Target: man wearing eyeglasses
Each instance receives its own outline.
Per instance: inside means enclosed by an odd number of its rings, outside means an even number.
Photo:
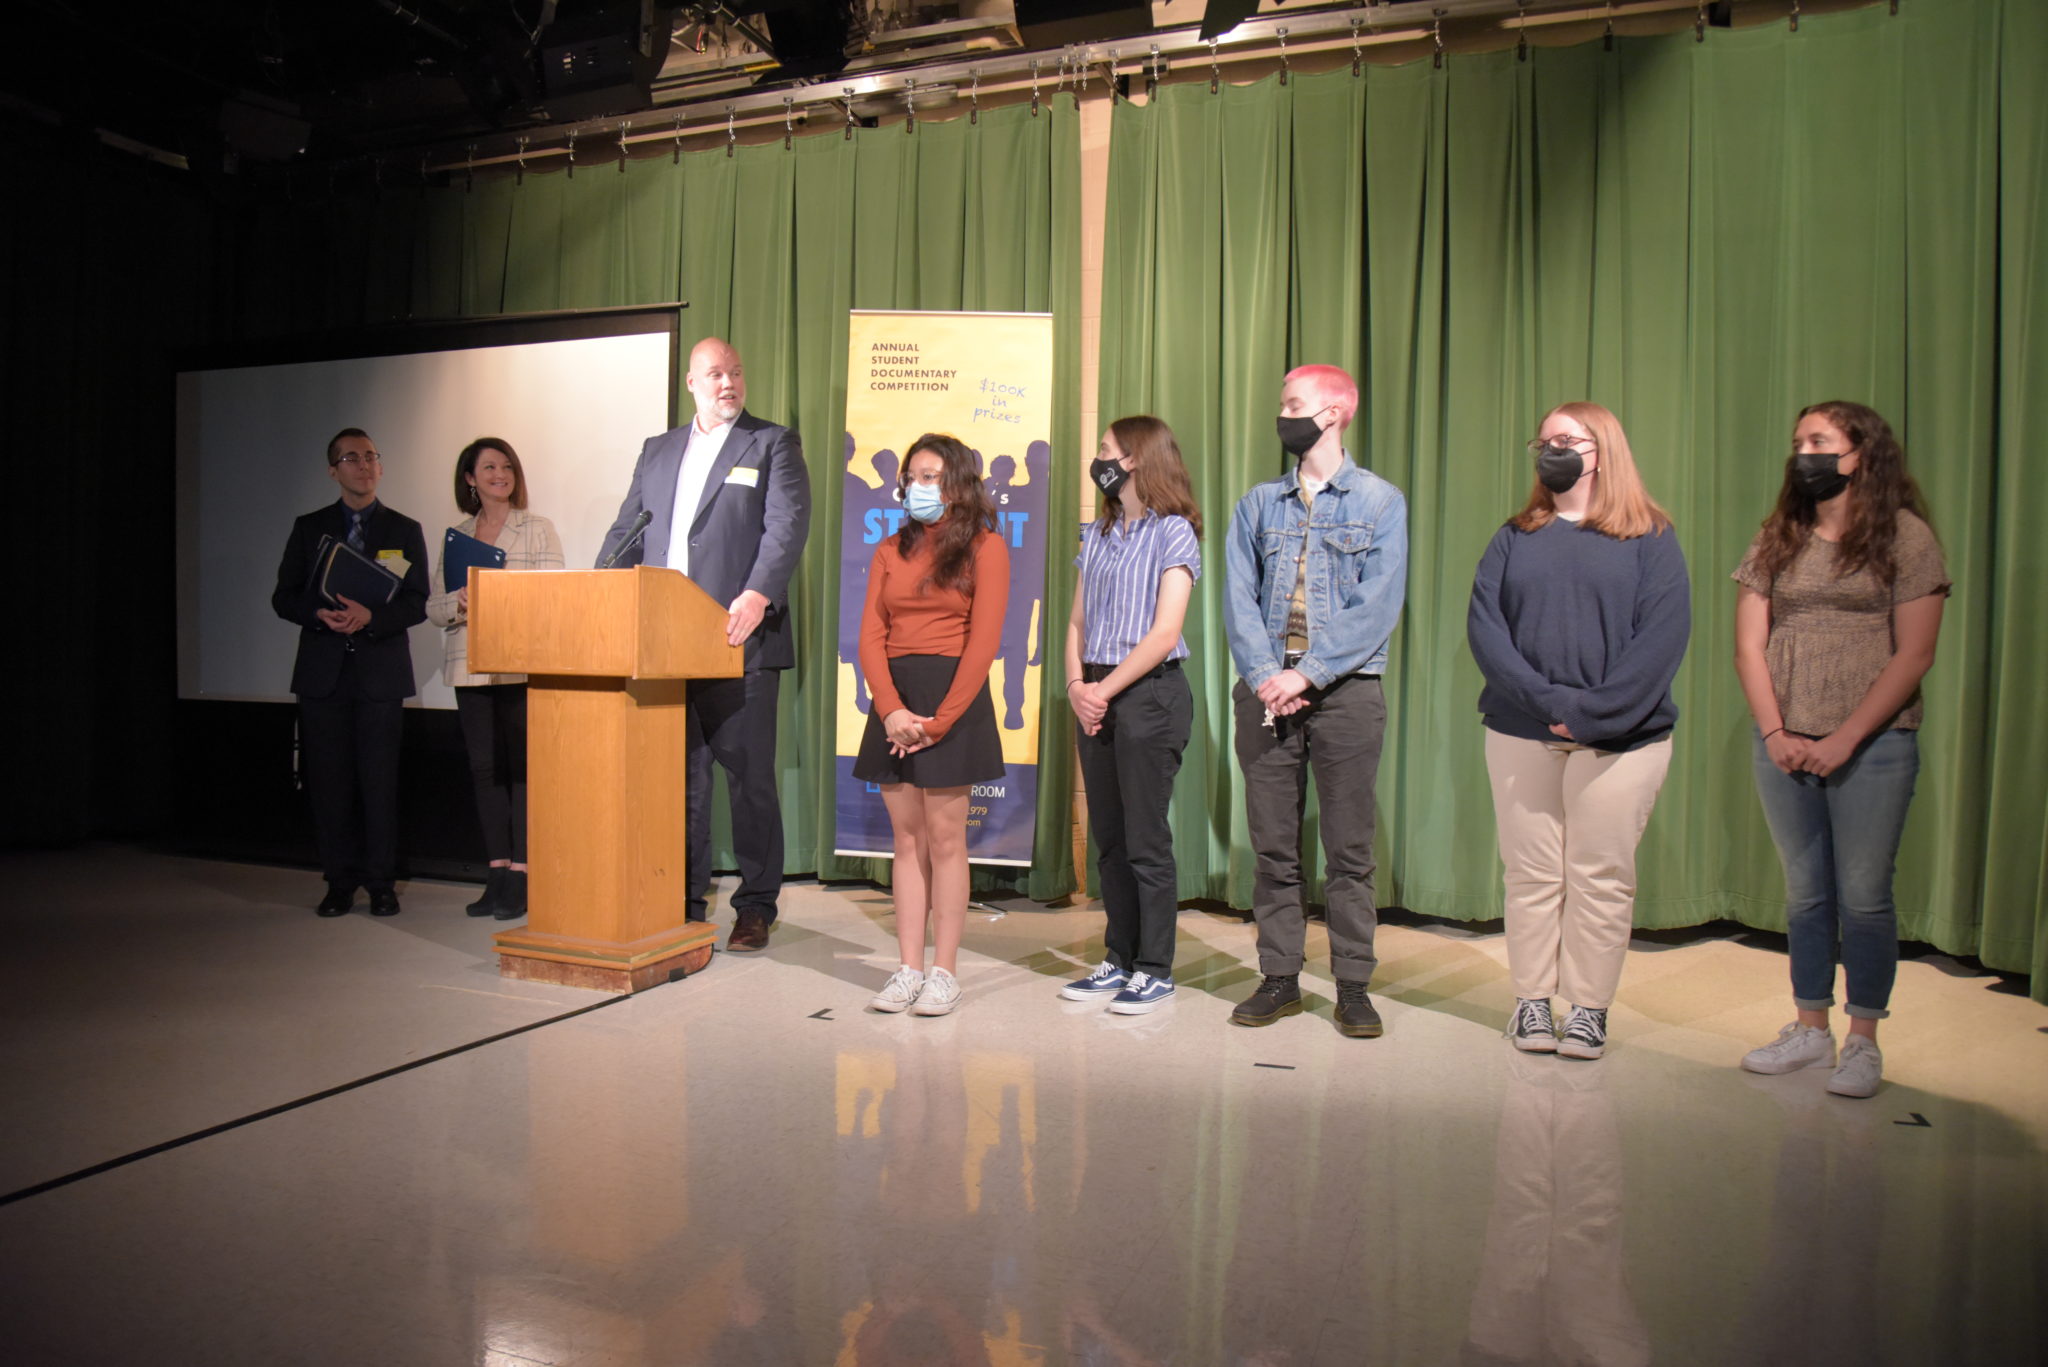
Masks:
[[[389,917],[401,911],[396,892],[398,774],[404,700],[416,692],[407,632],[424,618],[429,588],[424,540],[419,523],[385,507],[375,498],[383,463],[374,443],[360,428],[344,428],[327,445],[328,474],[341,491],[338,501],[297,518],[279,566],[272,604],[276,614],[302,628],[291,685],[299,704],[302,766],[327,890],[316,911],[325,918],[348,913],[359,886],[368,890],[372,914]],[[323,535],[343,543],[399,578],[399,587],[387,601],[368,605],[345,596],[330,604],[313,580]]]

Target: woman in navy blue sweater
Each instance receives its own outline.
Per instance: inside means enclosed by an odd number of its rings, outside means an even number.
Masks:
[[[1468,641],[1486,682],[1480,701],[1505,879],[1505,923],[1511,976],[1518,1001],[1506,1034],[1520,1050],[1592,1059],[1605,1052],[1606,1016],[1620,978],[1633,921],[1635,851],[1668,769],[1676,716],[1670,689],[1690,632],[1686,567],[1669,517],[1645,491],[1618,418],[1601,405],[1573,401],[1548,413],[1533,443],[1537,480],[1523,509],[1496,533],[1478,567],[1468,613]],[[1551,1015],[1551,997],[1561,993],[1572,1006],[1560,1039]]]

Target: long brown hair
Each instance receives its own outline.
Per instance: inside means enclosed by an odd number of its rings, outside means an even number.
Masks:
[[[952,588],[971,596],[974,585],[974,543],[980,535],[995,528],[995,507],[985,488],[974,452],[963,442],[950,434],[926,433],[910,445],[899,467],[898,486],[907,493],[913,457],[927,451],[942,459],[941,492],[947,508],[939,521],[928,526],[908,516],[897,536],[899,554],[907,559],[914,555],[928,534],[933,540],[932,572],[917,586],[921,594],[931,587]]]
[[[1899,512],[1908,510],[1932,526],[1922,493],[1906,466],[1904,450],[1884,417],[1864,405],[1840,400],[1818,403],[1802,409],[1794,425],[1810,415],[1820,414],[1849,440],[1851,451],[1861,456],[1856,471],[1849,476],[1849,525],[1838,546],[1836,569],[1839,577],[1869,566],[1888,587],[1895,581],[1897,567],[1893,550]],[[1817,504],[1794,473],[1796,455],[1787,459],[1784,478],[1774,510],[1763,524],[1757,564],[1763,575],[1774,580],[1808,544],[1817,519]]]
[[[1160,419],[1147,415],[1135,415],[1114,420],[1108,427],[1118,446],[1131,458],[1130,483],[1139,505],[1161,515],[1179,515],[1188,521],[1199,540],[1203,523],[1192,489],[1188,471],[1171,429]],[[1118,495],[1103,495],[1097,521],[1098,534],[1106,535],[1125,512]]]
[[[512,508],[524,510],[527,506],[527,487],[522,464],[510,444],[501,439],[487,436],[477,438],[464,448],[458,457],[454,478],[455,499],[459,508],[466,513],[478,514],[482,507],[482,496],[469,481],[484,451],[495,449],[506,457],[514,477],[514,488],[509,502]]]
[[[1673,524],[1669,516],[1647,492],[1634,461],[1628,440],[1616,414],[1602,405],[1582,400],[1560,404],[1543,417],[1564,416],[1581,424],[1593,438],[1598,458],[1595,490],[1582,526],[1620,541],[1664,531]],[[1557,516],[1554,494],[1538,478],[1524,507],[1510,521],[1522,531],[1535,531],[1549,524]]]

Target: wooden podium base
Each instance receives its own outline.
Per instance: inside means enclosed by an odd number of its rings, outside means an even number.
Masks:
[[[495,935],[501,976],[616,993],[637,992],[706,967],[713,952],[714,928],[687,922],[689,681],[743,676],[744,651],[725,642],[727,610],[676,570],[639,566],[629,572],[479,570],[471,586],[468,660],[481,671],[527,674],[528,924]]]
[[[692,923],[634,942],[620,943],[521,929],[499,932],[493,937],[499,953],[501,976],[618,993],[637,992],[702,970],[712,957],[717,929],[708,923]]]

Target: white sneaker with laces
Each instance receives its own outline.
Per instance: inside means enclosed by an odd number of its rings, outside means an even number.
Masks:
[[[888,1013],[902,1012],[916,1001],[924,982],[924,975],[920,970],[904,965],[895,972],[869,1003],[870,1010]]]
[[[1865,1098],[1872,1096],[1879,1087],[1882,1069],[1882,1054],[1875,1042],[1867,1036],[1851,1033],[1842,1045],[1839,1064],[1826,1085],[1827,1092],[1844,1097]]]
[[[961,994],[957,978],[951,972],[935,967],[924,980],[923,987],[911,1009],[914,1014],[926,1016],[937,1016],[950,1013],[957,1005]]]
[[[1778,1075],[1806,1068],[1832,1065],[1835,1061],[1835,1047],[1832,1035],[1827,1030],[1803,1025],[1796,1020],[1782,1028],[1776,1040],[1749,1052],[1741,1061],[1741,1067],[1748,1071],[1769,1075]]]

